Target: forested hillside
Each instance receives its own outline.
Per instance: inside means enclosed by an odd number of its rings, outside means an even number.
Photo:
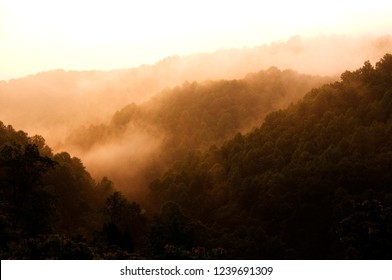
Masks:
[[[146,100],[167,87],[174,87],[185,82],[225,79],[240,79],[248,73],[254,72],[273,66],[283,69],[294,69],[299,72],[313,75],[334,76],[347,69],[358,68],[366,58],[373,62],[391,49],[392,43],[391,36],[369,37],[321,36],[313,37],[293,37],[286,41],[275,42],[250,48],[225,49],[210,53],[202,53],[185,56],[174,56],[163,59],[152,65],[143,65],[134,68],[109,71],[71,71],[61,70],[49,71],[7,81],[0,81],[0,103],[2,107],[0,119],[4,122],[34,134],[42,135],[54,149],[63,142],[65,135],[76,127],[103,122],[117,110],[132,102],[137,104]],[[348,56],[349,52],[357,55]]]
[[[130,202],[106,176],[97,183],[91,177],[80,160],[65,152],[53,153],[41,136],[29,137],[25,132],[0,124],[0,258],[57,259],[117,259],[121,258],[180,259],[390,259],[392,250],[392,169],[392,54],[387,54],[374,66],[368,61],[359,70],[343,72],[340,81],[315,88],[294,104],[266,115],[261,111],[259,119],[255,119],[250,105],[265,106],[258,102],[256,91],[249,90],[248,81],[254,79],[261,85],[272,85],[262,79],[294,74],[273,69],[249,76],[243,80],[185,84],[169,93],[165,92],[144,106],[131,105],[116,113],[110,125],[90,128],[112,135],[121,135],[142,125],[148,133],[166,132],[161,144],[175,160],[167,168],[167,172],[157,178],[158,173],[150,170],[148,195],[144,201]],[[251,124],[260,120],[260,125],[249,133],[225,134],[226,127],[241,131],[244,119]],[[274,98],[281,88],[271,87],[266,97]],[[216,102],[203,102],[208,95],[217,96]],[[146,126],[150,119],[145,119],[146,114],[160,125]],[[176,133],[183,130],[193,137],[177,137]],[[188,108],[180,119],[177,108]],[[84,137],[93,147],[97,139]],[[200,135],[207,135],[205,142],[199,140]],[[203,115],[194,113],[204,108]],[[231,105],[242,100],[248,103]],[[218,114],[219,119],[208,114]],[[199,134],[204,125],[206,131]],[[169,97],[174,91],[176,98]]]
[[[248,131],[259,124],[267,114],[300,99],[306,92],[327,82],[332,82],[332,78],[307,75],[290,70],[280,70],[273,67],[269,69],[251,74],[242,79],[185,83],[172,89],[164,90],[147,102],[140,104],[133,103],[116,112],[107,124],[84,126],[72,132],[65,142],[67,147],[82,157],[94,174],[100,176],[109,175],[124,192],[135,193],[148,183],[152,176],[159,175],[175,162],[183,159],[185,155],[191,151],[205,151],[212,145],[220,145],[226,140],[233,137],[236,133]]]
[[[170,205],[175,211],[203,224],[211,236],[201,242],[202,246],[218,246],[226,249],[229,258],[298,258],[302,259],[349,258],[369,258],[374,259],[391,258],[392,218],[391,208],[392,198],[391,184],[392,180],[392,55],[387,54],[373,67],[368,61],[357,71],[343,73],[341,81],[312,90],[300,101],[286,110],[279,110],[268,115],[261,127],[246,135],[239,134],[218,148],[213,146],[206,154],[190,154],[187,159],[150,185],[150,203],[155,207],[160,204],[163,210]],[[176,237],[168,230],[166,237],[177,241],[172,245],[189,251],[191,246],[179,240],[187,235],[179,230]]]
[[[111,248],[105,243],[99,243],[100,239],[107,240],[106,229],[110,223],[110,210],[111,205],[110,200],[117,197],[126,200],[116,193],[110,180],[104,178],[96,184],[79,159],[71,156],[65,151],[54,155],[41,136],[29,137],[24,131],[17,131],[11,126],[6,126],[0,122],[0,255],[1,259],[8,258],[15,259],[63,259],[122,258],[130,255],[116,248]]]

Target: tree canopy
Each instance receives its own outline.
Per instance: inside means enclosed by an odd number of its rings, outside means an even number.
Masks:
[[[275,69],[249,76],[244,80],[186,84],[160,96],[146,107],[129,105],[113,117],[111,125],[101,130],[122,134],[122,127],[155,119],[170,136],[166,140],[168,153],[181,155],[174,161],[168,161],[166,172],[150,177],[148,195],[144,201],[132,202],[123,194],[117,191],[112,181],[105,176],[99,183],[94,181],[79,158],[73,157],[67,152],[53,153],[41,136],[30,136],[0,122],[0,258],[55,259],[126,259],[138,258],[169,259],[390,259],[392,250],[392,169],[392,55],[387,54],[374,66],[368,62],[356,71],[346,71],[341,76],[341,80],[312,89],[297,102],[268,114],[257,107],[248,107],[260,97],[247,84],[250,80],[261,87],[270,87],[268,100],[285,87],[282,80],[276,83],[269,80],[282,78],[282,73]],[[260,113],[259,126],[246,134],[241,133],[246,110],[253,125],[253,115]],[[179,108],[186,108],[178,118]],[[200,135],[210,135],[201,141]],[[192,137],[186,138],[188,131]]]
[[[391,235],[388,212],[391,204],[392,128],[391,55],[387,54],[373,67],[368,61],[357,71],[343,73],[341,81],[313,89],[303,99],[284,110],[279,110],[267,115],[262,125],[249,134],[238,134],[218,148],[212,147],[207,153],[190,155],[174,168],[150,184],[150,195],[151,205],[162,205],[167,201],[173,201],[182,207],[185,214],[202,222],[220,237],[220,243],[232,258],[291,258],[314,259],[337,258],[388,258],[386,251],[392,249],[388,239]],[[366,217],[358,214],[357,205],[363,203],[384,209],[381,217]],[[371,240],[375,246],[365,247],[366,240]],[[359,224],[368,227],[357,233]],[[359,241],[357,234],[364,234]],[[377,223],[373,227],[368,223]]]

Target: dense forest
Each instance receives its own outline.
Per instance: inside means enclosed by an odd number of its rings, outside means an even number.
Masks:
[[[392,179],[392,55],[386,54],[374,67],[368,60],[359,70],[343,72],[340,81],[314,88],[296,103],[270,113],[259,109],[269,103],[251,107],[257,100],[255,92],[244,90],[248,79],[262,80],[266,73],[250,75],[244,80],[215,82],[211,85],[190,83],[175,89],[179,97],[161,111],[152,106],[167,98],[165,92],[142,108],[131,104],[115,114],[110,125],[90,128],[107,133],[122,133],[142,122],[150,122],[145,116],[159,122],[158,129],[174,132],[163,141],[165,149],[171,156],[170,165],[163,174],[152,171],[146,197],[135,203],[118,191],[108,177],[95,183],[80,160],[65,152],[53,153],[41,136],[32,136],[0,123],[0,257],[15,259],[132,259],[136,258],[159,259],[391,259],[392,249],[392,193],[390,186]],[[176,106],[184,107],[182,91],[193,92],[191,105],[197,98],[202,106],[196,108],[188,107],[181,119],[176,115]],[[105,137],[86,138],[90,145],[96,145],[95,141],[105,141]],[[272,87],[266,97],[269,101],[279,89]],[[208,101],[217,92],[223,92],[215,102]],[[259,126],[248,133],[243,131],[258,122]],[[180,130],[191,137],[175,137]],[[210,112],[219,112],[220,118],[212,118]],[[204,108],[201,114],[192,110]],[[194,121],[181,124],[182,119]],[[74,135],[72,141],[77,142],[78,137]]]
[[[90,170],[98,177],[109,175],[119,189],[125,192],[144,192],[146,186],[150,183],[151,177],[159,176],[174,162],[182,160],[189,151],[205,151],[212,145],[220,146],[224,141],[229,139],[239,132],[246,132],[260,123],[268,113],[280,108],[286,107],[290,102],[297,101],[313,88],[335,80],[331,78],[300,74],[291,70],[282,71],[273,67],[266,70],[249,74],[242,79],[199,82],[185,82],[180,86],[162,91],[147,102],[139,104],[131,103],[115,113],[108,122],[96,125],[82,126],[72,131],[65,141],[66,145],[83,158]]]
[[[391,89],[392,73],[392,55],[387,55],[374,67],[368,62],[356,71],[343,73],[341,81],[312,90],[300,101],[284,110],[279,110],[268,115],[261,127],[246,135],[239,134],[219,148],[212,146],[207,154],[189,154],[189,158],[150,184],[152,205],[164,207],[168,203],[192,219],[202,222],[216,238],[214,244],[228,249],[229,258],[298,258],[304,259],[335,258],[391,258],[391,202],[392,121],[391,117],[392,101]],[[179,248],[186,248],[186,244],[176,243]],[[207,239],[203,245],[208,246],[211,239]]]

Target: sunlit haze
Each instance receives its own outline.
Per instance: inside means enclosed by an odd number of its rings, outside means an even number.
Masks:
[[[0,0],[0,259],[108,259],[255,260],[392,259],[392,93],[392,1],[378,0],[369,1],[197,0],[182,1],[176,0]],[[213,275],[246,275],[246,268],[232,266]]]
[[[392,11],[392,1],[281,1],[254,1],[250,0],[232,1],[180,1],[176,0],[160,1],[147,0],[143,1],[104,0],[98,1],[77,0],[57,1],[40,0],[34,1],[12,0],[1,0],[0,7],[0,79],[9,79],[52,69],[81,70],[97,69],[104,70],[133,67],[142,64],[152,64],[170,55],[184,55],[197,52],[211,52],[222,48],[247,47],[270,43],[277,40],[284,40],[293,35],[342,34],[380,34],[392,31],[392,22],[390,18]]]

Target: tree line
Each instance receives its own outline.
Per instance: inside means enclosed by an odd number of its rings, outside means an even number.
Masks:
[[[80,160],[65,152],[54,154],[41,136],[29,137],[26,133],[0,123],[0,218],[1,258],[129,259],[134,258],[171,259],[390,259],[392,250],[391,182],[392,150],[392,55],[387,54],[374,66],[367,62],[358,70],[343,72],[341,80],[311,90],[301,100],[283,109],[268,114],[260,126],[246,134],[238,133],[230,138],[199,149],[191,145],[182,149],[181,156],[161,175],[150,182],[148,195],[143,201],[133,202],[116,190],[112,182],[106,177],[97,183],[91,177]],[[223,82],[218,86],[233,88],[232,96],[238,91],[238,82]],[[190,84],[179,89],[198,86]],[[128,109],[136,114],[137,107]]]

